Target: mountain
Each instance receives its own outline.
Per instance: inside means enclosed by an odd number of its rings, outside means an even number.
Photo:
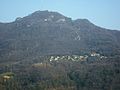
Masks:
[[[120,31],[115,30],[111,30],[99,27],[90,22],[89,20],[85,19],[81,19],[73,20],[61,14],[56,12],[42,11],[37,11],[25,17],[21,18],[17,18],[14,22],[8,23],[0,23],[0,56],[1,60],[9,60],[10,58],[15,59],[22,60],[20,59],[32,58],[41,56],[46,55],[79,55],[87,53],[96,52],[106,56],[119,55],[120,55]]]
[[[56,12],[42,11],[37,11],[27,16],[22,18],[17,18],[14,22],[8,23],[0,23],[0,90],[120,90],[120,31],[107,29],[97,26],[86,19],[81,19],[73,20],[61,14]]]

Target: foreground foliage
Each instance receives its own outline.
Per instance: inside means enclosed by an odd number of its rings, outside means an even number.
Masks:
[[[55,60],[50,61],[51,57],[51,56],[41,56],[39,59],[32,60],[28,61],[27,60],[16,62],[9,63],[5,62],[0,64],[0,90],[119,90],[120,88],[120,61],[119,59],[120,57],[104,58],[92,57],[90,57],[84,60],[83,59],[81,60],[77,58],[76,57],[77,61],[73,60],[68,60],[68,58],[64,58],[64,60]],[[54,58],[59,56],[52,56]]]

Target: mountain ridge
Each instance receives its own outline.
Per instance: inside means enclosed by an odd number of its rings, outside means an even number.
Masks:
[[[22,18],[18,18],[18,19],[11,23],[4,23],[0,24],[0,36],[1,34],[0,41],[0,46],[1,44],[0,50],[0,54],[1,54],[0,58],[4,60],[8,60],[13,57],[18,59],[18,58],[22,59],[24,56],[24,58],[37,57],[43,55],[70,55],[77,54],[79,55],[85,53],[89,53],[93,51],[97,52],[103,55],[109,55],[107,56],[114,55],[119,55],[120,53],[120,39],[119,41],[120,35],[119,37],[120,33],[119,31],[114,31],[107,29],[102,28],[95,25],[90,22],[89,20],[85,19],[81,19],[73,20],[56,12],[42,11],[36,11],[36,12]]]
[[[40,15],[42,13],[46,14],[45,13],[49,14],[47,13],[52,14],[56,14],[61,16],[67,18],[71,19],[73,21],[78,21],[82,22],[80,21],[87,22],[88,22],[92,24],[101,28],[115,31],[120,31],[116,29],[113,29],[101,27],[92,23],[92,22],[85,18],[83,18],[73,19],[69,17],[65,16],[64,15],[59,13],[55,11],[50,11],[46,10],[40,11],[42,10],[39,10],[34,12],[30,14],[29,14],[26,16],[21,17],[17,17],[14,21],[8,22],[2,22],[1,20],[0,24],[6,24],[13,23],[20,20],[30,16],[33,16],[37,14],[38,15]]]

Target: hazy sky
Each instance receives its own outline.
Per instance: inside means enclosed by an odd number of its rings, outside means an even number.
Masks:
[[[32,13],[38,10],[43,10],[56,11],[61,13],[66,16],[71,17],[73,19],[82,18],[86,18],[90,20],[93,23],[99,26],[111,29],[116,29],[120,30],[120,0],[0,0],[0,22],[9,22],[14,21],[16,17],[22,17]]]

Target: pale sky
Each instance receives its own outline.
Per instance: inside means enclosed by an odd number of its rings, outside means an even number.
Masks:
[[[56,11],[64,15],[72,18],[73,19],[84,18],[88,19],[93,23],[99,26],[110,29],[115,29],[120,30],[120,0],[0,0],[0,22],[9,22],[13,21],[18,17],[23,17],[36,11],[41,10],[41,11],[43,10]]]

